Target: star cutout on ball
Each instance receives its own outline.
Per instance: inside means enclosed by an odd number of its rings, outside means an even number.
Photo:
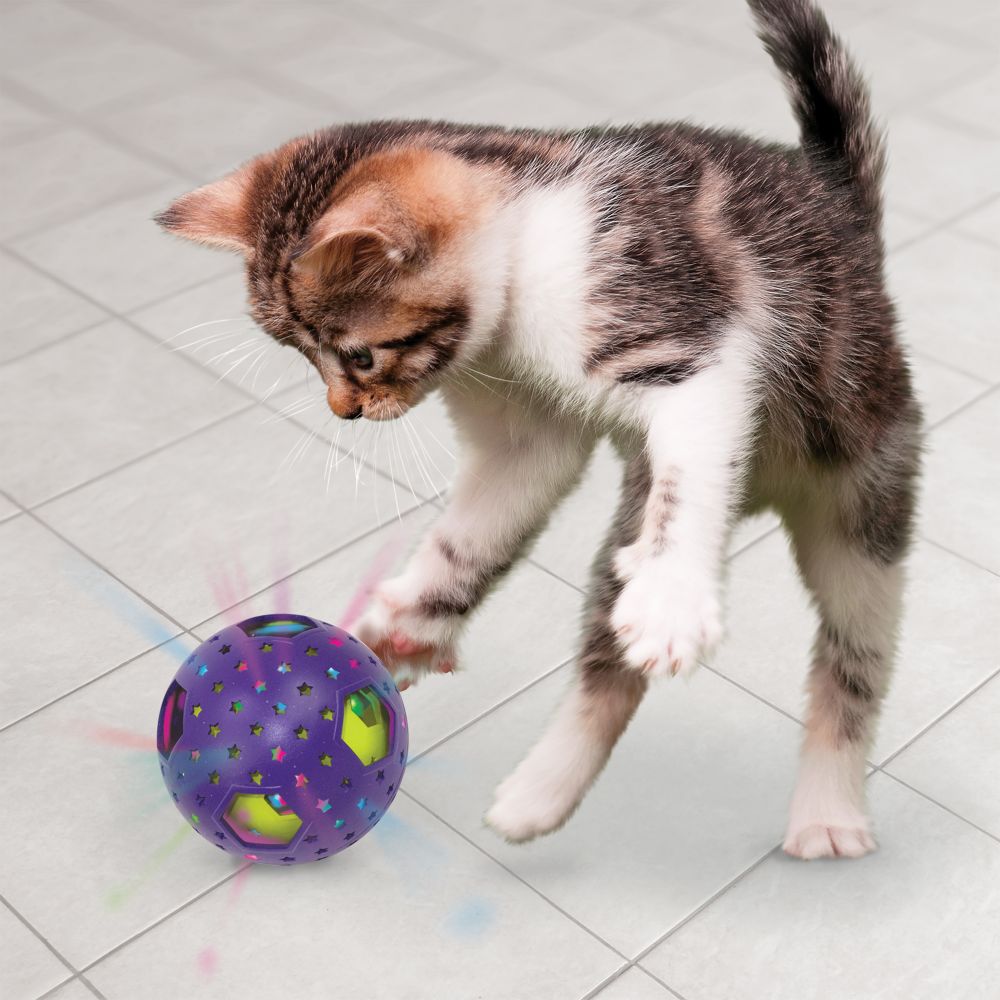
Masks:
[[[324,753],[319,756],[319,761],[322,766],[328,767],[332,766],[332,757],[328,754]]]
[[[282,715],[286,714],[287,707],[284,702],[279,702],[272,706],[273,710],[276,715]]]
[[[286,856],[279,859],[283,862],[288,863],[294,862],[295,860],[294,856]]]
[[[193,761],[197,761],[200,757],[200,750],[196,749],[190,750],[190,759]]]
[[[342,641],[338,638],[334,637],[330,637],[328,640],[329,644],[333,645],[337,647],[341,647],[343,645]]]
[[[232,647],[228,644],[224,644],[219,650],[220,654],[228,654]]]
[[[297,738],[301,740],[305,740],[308,739],[309,731],[303,726],[301,725],[295,729],[294,732]]]
[[[213,770],[209,775],[209,779],[210,783],[215,784],[219,784],[220,776],[218,772]]]
[[[317,809],[324,813],[331,811],[332,807],[328,799],[317,799],[316,806]]]
[[[204,795],[198,794],[196,797],[196,803],[199,807],[204,806],[207,800]]]
[[[254,770],[250,772],[250,778],[258,787],[261,783],[263,775],[259,770]]]
[[[239,714],[243,708],[243,704],[241,700],[236,700],[231,702],[230,706],[229,711],[235,714]]]
[[[326,706],[320,710],[320,714],[323,719],[327,721],[331,721],[334,720],[335,716],[334,710]]]
[[[326,674],[329,678],[334,679],[339,679],[339,671],[331,667],[326,670]]]
[[[318,655],[319,651],[317,647],[309,646],[305,651],[305,655],[313,657]]]
[[[273,645],[269,643],[265,642],[259,647],[262,652],[271,652],[273,649]]]
[[[191,819],[192,823],[196,825],[200,824],[200,819],[196,813],[191,813]]]
[[[204,676],[207,674],[208,670],[207,664],[201,664],[197,670],[198,676]]]
[[[200,716],[202,711],[202,707],[199,703],[192,706],[191,712],[192,716],[196,717]]]
[[[302,773],[295,773],[295,787],[299,788],[304,787],[308,784],[309,779]]]
[[[304,682],[296,688],[301,696],[306,696],[310,695],[312,691],[312,686]]]
[[[334,824],[335,828],[340,829],[345,825],[345,820],[341,819],[337,819]]]
[[[217,737],[221,730],[221,726],[217,723],[210,725],[208,732],[211,737]]]
[[[349,666],[353,669],[358,669],[359,665],[359,661],[355,659],[349,659]]]
[[[323,855],[327,853],[328,853],[328,848],[322,847],[318,849],[314,852],[318,855]]]
[[[234,669],[238,672],[246,672],[248,668],[247,662],[244,660],[240,660],[234,665]]]
[[[212,687],[213,693],[221,693],[224,688],[224,684],[221,682],[215,682]]]
[[[241,755],[241,751],[238,745],[234,744],[228,748],[228,755],[230,759],[238,759]]]
[[[318,835],[309,835],[303,838],[305,843],[315,843],[318,839]]]
[[[291,665],[287,662],[281,662],[277,668],[278,672],[282,674],[286,674],[291,672]]]
[[[352,783],[349,777],[345,776],[340,783],[341,787],[348,788],[352,787]]]
[[[287,754],[285,750],[279,746],[271,748],[272,760],[275,761],[282,762]]]
[[[259,694],[265,692],[267,688],[266,682],[262,680],[259,680],[254,683],[254,691]]]
[[[250,732],[252,736],[258,736],[262,734],[263,730],[263,726],[258,721],[250,726]]]
[[[356,803],[358,810],[363,810],[367,805],[367,799],[363,797]]]
[[[384,770],[381,769],[377,771],[376,780],[379,781],[383,781],[385,777]]]

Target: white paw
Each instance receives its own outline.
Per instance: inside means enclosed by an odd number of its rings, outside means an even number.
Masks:
[[[612,613],[611,624],[623,647],[627,665],[653,676],[675,675],[692,671],[700,658],[717,643],[721,635],[721,612],[714,586],[701,573],[689,572],[667,557],[656,557],[642,562],[623,588]]]
[[[549,775],[531,775],[527,760],[496,788],[494,803],[484,817],[485,823],[506,840],[520,844],[555,830],[564,824],[578,804],[578,795],[566,793],[566,785],[573,785],[572,781],[565,782],[562,789],[548,780]]]
[[[877,845],[868,827],[867,821],[862,818],[858,825],[848,826],[836,826],[821,824],[812,824],[795,829],[789,828],[783,846],[784,851],[791,856],[806,860],[829,857],[859,858],[875,850]]]
[[[629,581],[634,577],[647,554],[647,546],[637,542],[618,549],[614,557],[614,570],[618,579],[624,583]]]
[[[403,578],[385,583],[376,591],[368,608],[354,629],[359,639],[371,648],[393,675],[399,689],[404,690],[429,673],[453,673],[457,665],[456,651],[447,629],[440,620],[430,620],[420,614],[416,600],[409,596],[407,581]]]

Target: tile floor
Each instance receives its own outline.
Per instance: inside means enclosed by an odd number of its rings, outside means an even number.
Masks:
[[[521,849],[498,842],[479,822],[494,784],[523,752],[564,691],[594,532],[612,506],[617,462],[605,448],[528,559],[475,618],[463,650],[468,671],[407,693],[414,753],[402,796],[371,838],[323,869],[254,870],[245,878],[187,831],[169,804],[147,743],[162,692],[184,653],[222,621],[272,607],[290,593],[294,607],[336,619],[357,577],[386,544],[412,540],[434,514],[452,469],[452,436],[434,400],[416,413],[421,452],[405,431],[374,448],[370,429],[336,434],[303,363],[276,350],[236,361],[265,340],[244,322],[240,279],[232,259],[168,240],[148,220],[170,197],[292,134],[331,122],[386,115],[454,117],[543,126],[684,116],[790,140],[793,121],[739,0],[377,0],[331,3],[5,0],[0,15],[0,168],[5,196],[0,215],[0,592],[8,633],[0,669],[0,758],[5,762],[0,848],[0,994],[5,1000],[274,997],[293,980],[297,997],[429,1000],[716,1000],[720,998],[984,998],[994,995],[1000,971],[1000,340],[996,305],[1000,258],[997,7],[986,0],[829,0],[830,15],[863,58],[891,136],[887,223],[891,273],[931,426],[920,527],[898,673],[871,761],[870,794],[882,850],[859,863],[792,863],[778,849],[792,777],[812,616],[773,518],[759,518],[739,529],[731,545],[729,637],[694,681],[656,688],[578,816],[561,834]],[[245,336],[193,345],[226,325],[171,339],[181,330],[226,318]],[[509,661],[514,630],[535,654]]]

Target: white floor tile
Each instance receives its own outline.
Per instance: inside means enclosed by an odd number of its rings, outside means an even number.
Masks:
[[[392,490],[386,480],[370,474],[364,478],[356,495],[353,477],[334,476],[328,494],[322,485],[326,449],[306,447],[298,462],[288,456],[309,440],[307,433],[289,426],[263,423],[259,408],[225,422],[41,508],[41,516],[186,625],[199,622],[365,532],[396,511]],[[414,503],[400,492],[399,503],[404,510]]]
[[[955,229],[959,232],[991,243],[1000,249],[1000,195],[986,205],[980,207],[975,210],[955,224]]]
[[[529,564],[520,565],[472,617],[460,644],[459,673],[427,679],[403,693],[409,721],[410,757],[416,756],[559,665],[575,652],[579,630],[580,594]],[[223,624],[286,606],[339,624],[362,583],[368,578],[372,567],[393,559],[385,568],[385,577],[395,574],[439,512],[429,504],[267,590],[226,613],[196,628],[195,633],[204,639]]]
[[[1000,249],[948,232],[939,232],[901,249],[890,257],[888,270],[890,291],[899,306],[901,328],[904,340],[916,350],[992,383],[1000,382],[1000,338],[996,337],[994,315],[996,277],[1000,269]]]
[[[90,295],[111,310],[125,313],[232,269],[232,256],[225,253],[200,247],[165,233],[152,221],[154,215],[168,206],[173,198],[184,192],[184,187],[176,184],[122,201],[15,243],[14,248],[37,265]]]
[[[908,586],[897,662],[871,759],[881,761],[921,731],[995,669],[1000,636],[995,610],[1000,600],[1000,579],[930,544],[918,543],[908,566]],[[804,687],[817,619],[799,579],[783,533],[778,532],[735,558],[730,568],[726,637],[711,661],[714,668],[790,714],[804,717]]]
[[[186,638],[152,652],[0,734],[0,753],[31,762],[7,776],[8,821],[0,830],[0,892],[78,969],[89,963],[235,870],[235,861],[204,843],[177,812],[162,782],[155,745],[156,719],[163,693],[193,642]],[[32,835],[24,838],[19,830],[30,823]]]
[[[26,4],[6,14],[4,26],[8,41],[3,56],[4,71],[14,80],[63,108],[81,111],[140,96],[160,88],[207,73],[209,67],[175,50],[88,15],[85,4],[47,2]]]
[[[1000,144],[986,136],[976,135],[959,126],[952,126],[942,119],[916,114],[903,114],[894,118],[889,126],[887,142],[888,165],[884,186],[887,205],[912,211],[938,222],[943,222],[971,208],[997,192],[996,178],[1000,172]],[[939,294],[942,287],[935,282],[931,287]]]
[[[15,516],[20,513],[20,508],[8,498],[4,495],[0,495],[0,522],[5,521]]]
[[[169,1000],[178,996],[272,997],[289,989],[289,965],[279,961],[248,961],[248,955],[275,947],[275,936],[295,951],[295,979],[303,996],[404,997],[410,1000],[475,997],[485,1000],[577,1000],[613,971],[620,958],[402,795],[368,839],[324,865],[284,869],[252,868],[235,903],[231,886],[221,887],[88,971],[87,975],[109,1000],[132,1000],[138,993],[152,1000]]]
[[[674,996],[640,968],[634,966],[598,994],[595,1000],[670,1000]]]
[[[0,904],[0,992],[6,1000],[32,1000],[51,989],[70,976],[71,972],[7,907]]]
[[[94,1000],[95,994],[90,991],[80,980],[74,979],[45,998],[45,1000]]]
[[[1000,102],[1000,73],[994,57],[993,69],[956,88],[950,88],[939,98],[929,104],[929,109],[950,119],[961,123],[971,129],[1000,138],[1000,129],[997,125],[995,110]]]
[[[564,89],[569,88],[597,99],[613,98],[618,107],[659,95],[673,98],[723,80],[737,81],[747,70],[746,61],[740,57],[709,46],[685,40],[672,44],[661,35],[624,21],[614,23],[604,32],[552,49],[546,60],[546,73]]]
[[[164,171],[85,132],[71,128],[61,128],[14,144],[4,143],[0,150],[0,176],[4,190],[18,192],[18,197],[6,199],[0,219],[0,238],[25,237],[30,241],[37,228],[48,227],[89,212],[96,206],[158,187],[170,179]],[[92,233],[86,248],[77,247],[77,252],[94,258]],[[72,164],[72,176],[67,175],[67,163]]]
[[[0,596],[4,613],[30,640],[17,642],[13,654],[5,657],[0,676],[0,726],[6,725],[176,634],[179,629],[26,514],[0,526]]]
[[[0,369],[0,421],[10,431],[0,483],[9,494],[27,507],[45,500],[248,405],[245,397],[226,386],[217,385],[211,375],[163,348],[121,322],[113,320]]]
[[[989,389],[989,383],[942,364],[925,356],[917,354],[910,356],[916,391],[923,407],[926,426],[933,427]],[[907,333],[902,330],[904,340]]]
[[[227,382],[238,385],[257,398],[276,398],[286,390],[303,385],[311,366],[299,352],[272,339],[254,323],[246,310],[246,280],[240,268],[219,278],[186,290],[130,315],[131,320],[169,345],[173,351],[194,359]]]
[[[779,855],[773,856],[644,959],[641,963],[688,1000],[736,1000],[765,996],[773,1000],[820,1000],[833,996],[869,999],[904,996],[916,1000],[987,997],[992,994],[1000,969],[995,929],[1000,918],[1000,847],[988,837],[886,777],[877,775],[869,782],[882,849],[860,861],[797,862]]]
[[[0,135],[5,136],[5,141],[10,143],[52,129],[52,119],[27,105],[16,98],[0,91]]]
[[[921,737],[888,765],[888,771],[1000,839],[1000,775],[996,766],[1000,756],[1000,678],[994,678]]]
[[[196,83],[185,81],[183,86],[154,101],[114,112],[101,119],[117,135],[168,160],[181,170],[195,175],[207,182],[238,166],[243,162],[292,138],[332,124],[337,115],[278,96],[242,77],[224,76]],[[171,135],[170,144],[164,148],[163,135]]]
[[[11,360],[68,334],[94,324],[106,316],[101,309],[12,257],[0,254],[0,299],[4,304],[4,319],[0,331],[0,363]]]
[[[1000,533],[998,529],[996,499],[1000,492],[1000,392],[995,391],[936,429],[931,436],[925,464],[925,477],[922,502],[922,531],[929,538],[1000,575]]]
[[[654,685],[589,796],[563,830],[527,845],[510,846],[481,824],[495,785],[507,775],[536,739],[566,690],[570,670],[563,669],[414,763],[407,777],[407,790],[566,911],[630,957],[645,948],[781,839],[797,754],[800,727],[708,671],[701,672],[692,682]]]

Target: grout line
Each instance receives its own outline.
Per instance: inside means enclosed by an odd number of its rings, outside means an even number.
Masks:
[[[637,965],[646,957],[672,935],[683,927],[760,866],[769,858],[778,854],[782,846],[778,844],[770,848],[691,911],[678,921],[663,934],[639,952],[632,961],[632,965]],[[657,979],[663,986],[668,985]],[[643,971],[649,973],[643,966]]]
[[[987,384],[985,389],[950,413],[933,423],[927,425],[927,430],[936,430],[948,422],[952,419],[985,399],[995,392],[1000,390],[1000,385],[993,385]],[[938,359],[925,355],[930,360],[935,361]],[[957,372],[961,371],[953,366],[948,366]],[[983,382],[982,378],[977,381]]]
[[[453,738],[489,716],[516,698],[557,673],[565,667],[574,662],[575,657],[571,656],[567,658],[492,705],[481,713],[425,748],[417,754],[407,759],[407,766],[439,748]]]
[[[170,911],[153,920],[138,931],[125,939],[84,967],[80,974],[83,979],[83,974],[90,971],[113,955],[120,951],[179,913],[188,908],[235,878],[246,866],[244,865],[199,892]]]
[[[197,637],[187,629],[170,637],[131,656],[100,674],[93,676],[76,687],[61,694],[43,705],[39,706],[22,716],[0,727],[0,735],[60,702],[125,667],[142,657],[175,641],[187,635],[198,643]]]
[[[92,330],[99,326],[112,320],[111,316],[104,316],[84,326],[63,334],[49,341],[30,348],[18,355],[0,360],[0,369],[32,357],[43,352],[49,348],[59,347],[76,337]]]
[[[73,975],[54,986],[35,998],[35,1000],[46,1000],[54,995],[64,987],[71,983],[79,981],[79,975]]]
[[[949,707],[899,747],[881,761],[872,765],[878,770],[883,770],[917,741],[963,704],[1000,674],[1000,666],[971,688]]]
[[[985,387],[993,387],[993,382],[956,365],[951,360],[943,360],[921,349],[916,349],[907,343],[909,359],[918,358],[945,368],[953,372],[980,383]],[[933,424],[927,426],[936,426],[946,418],[941,418]]]
[[[605,940],[593,930],[550,899],[529,882],[491,854],[467,835],[455,827],[425,804],[401,787],[398,793],[405,795],[408,799],[446,827],[494,864],[501,868],[545,902],[594,939],[625,961],[629,961],[626,955]]]
[[[888,771],[884,771],[879,768],[876,773],[880,773],[902,786],[910,790],[967,825],[1000,844],[1000,837],[980,826],[954,810],[940,802],[921,790]]]
[[[615,982],[631,968],[631,963],[625,963],[614,971],[585,993],[578,1000],[592,1000],[596,997],[608,987]]]
[[[72,973],[74,978],[79,971],[49,942],[47,938],[24,917],[2,893],[0,893],[0,904],[6,907],[15,918],[35,937]]]
[[[932,223],[929,228],[887,249],[886,256],[890,258],[901,250],[906,249],[946,230],[951,234],[965,241],[971,241],[977,244],[992,247],[993,245],[963,231],[959,228],[951,228],[990,205],[997,198],[992,194],[971,205],[937,222]],[[898,210],[910,212],[916,211],[906,204],[897,206],[890,203],[885,206],[889,211]],[[893,290],[890,273],[890,293]]]
[[[929,537],[921,531],[918,536],[920,540],[937,548],[953,556],[974,567],[990,574],[996,577],[1000,577],[1000,573],[976,561],[971,558],[940,543]]]
[[[671,994],[679,1000],[687,1000],[684,996],[676,990],[672,988],[664,981],[644,967],[637,964],[633,966],[639,969],[653,980],[662,986]]]

